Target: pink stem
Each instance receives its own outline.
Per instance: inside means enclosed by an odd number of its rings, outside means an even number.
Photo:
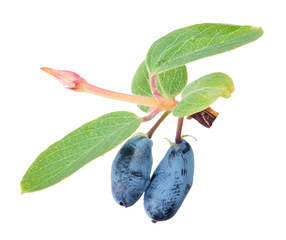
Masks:
[[[85,91],[86,92],[104,97],[115,99],[123,101],[135,103],[141,105],[149,106],[153,107],[158,106],[158,102],[156,99],[149,97],[133,95],[126,94],[112,91],[97,87],[87,82],[85,82],[83,88]]]
[[[142,118],[142,122],[145,122],[150,120],[154,118],[161,110],[158,108],[154,108],[154,110],[148,115]]]
[[[158,92],[156,84],[156,75],[152,75],[150,80],[151,90],[153,94],[156,99],[161,99],[162,97],[162,95]]]
[[[152,109],[156,109],[156,111],[152,112],[149,117],[146,117],[146,120],[150,118],[154,115],[155,117],[158,112],[165,110],[171,111],[175,107],[178,102],[175,100],[165,98],[159,94],[156,88],[155,75],[151,77],[151,82],[152,90],[154,94],[155,98],[151,97],[142,96],[120,93],[100,88],[93,85],[89,83],[81,77],[76,73],[70,71],[64,70],[57,70],[50,68],[46,67],[42,67],[41,69],[55,77],[67,88],[77,92],[86,92],[108,98],[134,103],[151,107]]]

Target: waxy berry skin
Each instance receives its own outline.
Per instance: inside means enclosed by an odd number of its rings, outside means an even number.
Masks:
[[[190,145],[187,141],[183,140],[180,144],[170,147],[166,154],[154,172],[149,185],[145,192],[144,199],[144,207],[147,214],[152,220],[154,222],[168,220],[174,216],[180,207],[188,193],[193,183],[194,165],[194,157],[192,149]]]
[[[126,141],[126,142],[119,151],[114,160],[112,166],[111,176],[112,192],[114,198],[116,202],[122,206],[127,207],[131,206],[139,199],[146,189],[150,182],[150,175],[153,161],[152,156],[152,149],[153,141],[142,135],[138,135]]]

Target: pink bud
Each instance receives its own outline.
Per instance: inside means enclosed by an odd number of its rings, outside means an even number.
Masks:
[[[80,91],[80,84],[85,80],[82,78],[77,74],[73,72],[65,70],[57,70],[46,67],[42,67],[41,69],[46,72],[57,78],[66,88],[78,91]]]

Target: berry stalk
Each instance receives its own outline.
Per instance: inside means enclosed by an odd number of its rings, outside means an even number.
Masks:
[[[170,113],[169,111],[166,111],[154,125],[147,133],[146,135],[147,135],[150,140],[152,136],[155,131],[163,121]]]
[[[180,144],[182,141],[181,132],[182,134],[182,129],[183,125],[184,117],[179,117],[178,120],[177,126],[177,130],[175,140],[176,144]]]

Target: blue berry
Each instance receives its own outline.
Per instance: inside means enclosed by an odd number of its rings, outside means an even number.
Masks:
[[[183,140],[180,144],[170,147],[166,154],[152,175],[151,181],[144,195],[144,207],[147,214],[152,220],[154,222],[167,220],[173,217],[181,206],[193,183],[194,163],[194,158],[192,149],[187,141]]]
[[[146,189],[150,182],[150,175],[153,161],[152,156],[152,142],[153,141],[142,135],[137,135],[126,142],[122,147],[116,156],[113,162],[112,167],[111,175],[112,191],[113,196],[116,202],[122,206],[127,207],[131,206],[139,199]]]

